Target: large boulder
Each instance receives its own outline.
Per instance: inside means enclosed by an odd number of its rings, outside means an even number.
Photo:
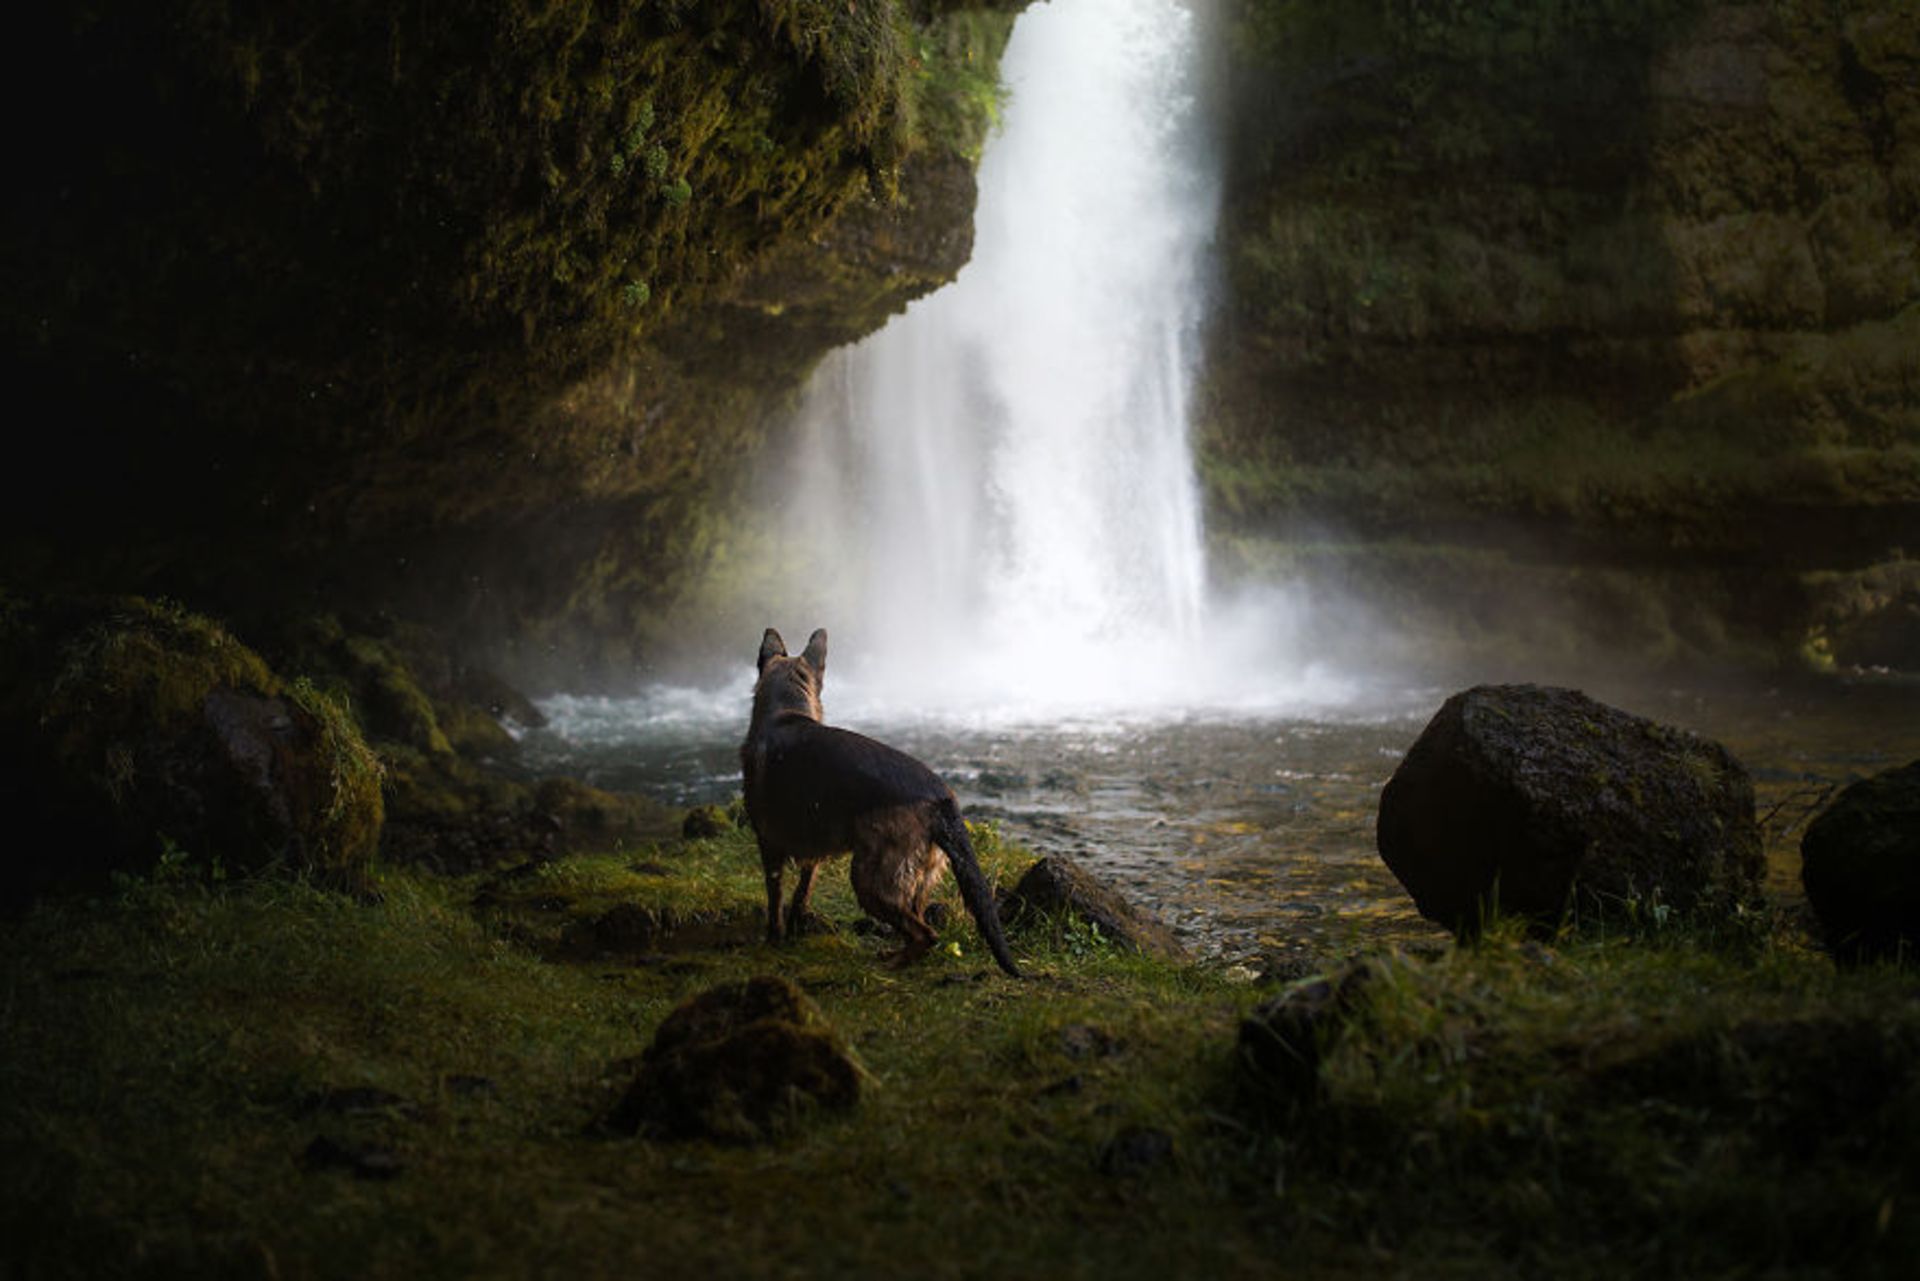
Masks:
[[[1379,852],[1427,918],[1470,935],[1496,910],[1552,927],[1570,910],[1584,920],[1661,907],[1689,914],[1718,914],[1757,896],[1765,867],[1750,780],[1738,760],[1716,743],[1597,702],[1575,690],[1525,685],[1477,687],[1451,697],[1429,723],[1382,791],[1377,834]]]
[[[1048,856],[1030,867],[1001,905],[1001,917],[1017,927],[1037,920],[1060,922],[1072,917],[1095,928],[1104,939],[1125,950],[1178,961],[1187,959],[1186,950],[1169,928],[1150,914],[1132,905],[1119,892],[1081,865],[1061,856]]]
[[[0,871],[0,896],[17,902],[53,885],[84,882],[107,871],[145,872],[171,851],[239,871],[280,865],[340,884],[358,885],[378,844],[383,818],[380,766],[344,710],[310,683],[283,681],[255,654],[216,623],[173,606],[130,597],[106,603],[16,612],[1,643],[14,684],[0,700],[0,785],[11,822],[37,838],[16,842]]]
[[[678,1007],[663,1021],[643,1057],[639,1073],[607,1123],[612,1130],[661,1138],[704,1137],[753,1143],[773,1136],[810,1108],[848,1109],[858,1101],[861,1072],[809,999],[785,979],[763,976],[710,989]]]
[[[1920,760],[1852,784],[1808,826],[1801,843],[1803,886],[1821,923],[1828,947],[1838,959],[1848,962],[1890,959],[1913,960],[1920,955]]]

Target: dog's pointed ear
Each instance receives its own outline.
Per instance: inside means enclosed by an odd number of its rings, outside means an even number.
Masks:
[[[802,657],[820,674],[824,674],[827,654],[828,636],[826,629],[822,628],[813,632]]]
[[[774,628],[767,628],[764,634],[757,661],[757,670],[762,670],[771,659],[786,656],[788,652],[782,638]]]

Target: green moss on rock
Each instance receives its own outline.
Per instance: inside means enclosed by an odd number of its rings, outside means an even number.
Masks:
[[[13,653],[21,681],[6,700],[0,742],[11,805],[43,839],[22,848],[3,874],[8,896],[31,894],[49,885],[83,883],[105,871],[145,872],[169,851],[179,851],[207,866],[245,871],[279,866],[344,884],[358,884],[377,847],[383,819],[379,766],[348,716],[304,681],[287,686],[260,657],[214,621],[170,604],[130,598],[96,604],[53,605],[41,610],[32,643]]]

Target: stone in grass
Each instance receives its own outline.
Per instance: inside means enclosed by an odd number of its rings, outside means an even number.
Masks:
[[[1574,690],[1523,685],[1476,687],[1451,697],[1426,727],[1382,791],[1377,834],[1379,852],[1426,917],[1465,935],[1473,935],[1496,910],[1552,929],[1571,908],[1579,919],[1616,918],[1631,910],[1671,909],[1697,918],[1723,914],[1758,896],[1764,863],[1750,780],[1740,763],[1718,743],[1608,706]]]
[[[633,1082],[607,1123],[613,1131],[659,1138],[707,1137],[734,1143],[768,1140],[812,1108],[848,1109],[858,1101],[861,1071],[823,1020],[815,1004],[789,983],[777,977],[757,977],[713,988],[682,1004],[662,1022]]]
[[[376,1145],[341,1142],[324,1134],[314,1138],[302,1152],[299,1163],[306,1171],[341,1170],[363,1180],[389,1180],[397,1177],[404,1169],[402,1161],[392,1150]]]
[[[695,807],[687,811],[682,822],[682,837],[689,840],[716,838],[732,832],[736,827],[724,807],[709,804]]]
[[[1849,785],[1808,827],[1801,842],[1803,887],[1819,920],[1828,949],[1844,964],[1894,959],[1909,964],[1920,962],[1920,760]]]
[[[1102,1146],[1099,1156],[1099,1165],[1102,1172],[1111,1177],[1136,1177],[1171,1162],[1175,1154],[1175,1144],[1172,1134],[1154,1127],[1132,1126],[1121,1130]]]
[[[1024,874],[1002,906],[1002,917],[1017,925],[1028,920],[1074,916],[1097,927],[1102,935],[1119,948],[1174,961],[1187,960],[1185,948],[1164,924],[1127,902],[1119,893],[1081,865],[1058,855],[1040,859]]]
[[[1358,960],[1330,974],[1302,982],[1256,1007],[1242,1022],[1239,1034],[1240,1062],[1250,1088],[1288,1108],[1307,1106],[1319,1099],[1321,1085],[1319,1072],[1322,1056],[1339,1038],[1365,991],[1380,974],[1377,964]]]

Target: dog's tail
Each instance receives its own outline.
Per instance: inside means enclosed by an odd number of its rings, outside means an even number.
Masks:
[[[946,852],[964,901],[996,961],[1007,974],[1016,978],[1024,977],[1011,957],[996,909],[993,889],[977,863],[967,830],[953,798],[949,797],[939,801],[934,817],[933,840]]]

